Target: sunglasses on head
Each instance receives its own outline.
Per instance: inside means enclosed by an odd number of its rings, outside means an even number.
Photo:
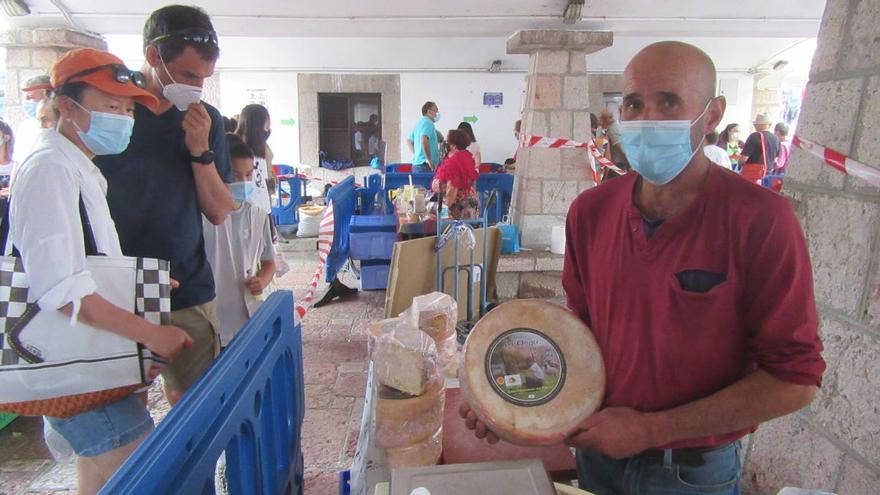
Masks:
[[[218,45],[218,40],[216,32],[210,30],[200,29],[189,29],[187,30],[176,31],[159,36],[151,40],[149,44],[156,44],[170,39],[174,39],[199,44],[207,44]]]
[[[146,81],[144,76],[141,72],[129,70],[126,66],[119,64],[108,64],[91,68],[74,74],[67,78],[65,84],[72,82],[73,79],[81,77],[103,70],[108,69],[112,71],[113,76],[116,81],[122,84],[132,83],[136,86],[142,89],[146,89]]]

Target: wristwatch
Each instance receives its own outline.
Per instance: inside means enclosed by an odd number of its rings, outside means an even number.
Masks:
[[[210,164],[214,162],[215,155],[212,150],[208,150],[197,156],[190,155],[191,162],[203,164]]]

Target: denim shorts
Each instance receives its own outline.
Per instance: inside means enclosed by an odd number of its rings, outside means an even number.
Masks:
[[[141,399],[133,394],[120,401],[106,405],[91,411],[67,418],[46,417],[51,427],[67,441],[78,456],[90,457],[97,456],[126,445],[153,429],[154,423]]]

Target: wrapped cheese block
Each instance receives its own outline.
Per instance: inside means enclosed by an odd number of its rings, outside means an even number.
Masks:
[[[453,361],[457,360],[458,344],[456,337],[456,323],[458,315],[457,301],[447,294],[439,292],[434,292],[424,295],[415,297],[410,308],[399,316],[408,319],[415,326],[433,338],[435,342],[440,366],[444,368],[448,367]]]
[[[604,396],[605,372],[601,354],[592,332],[579,318],[565,308],[543,300],[531,299],[509,301],[492,310],[477,323],[466,340],[459,375],[463,397],[480,420],[507,442],[522,445],[551,445],[560,443],[566,435],[600,406]]]
[[[391,318],[374,323],[370,328],[370,353],[373,364],[373,372],[379,383],[414,396],[422,395],[430,378],[437,374],[437,362],[436,347],[432,338],[411,325],[404,318]]]
[[[442,453],[442,427],[425,440],[412,445],[398,448],[392,448],[386,449],[388,465],[390,469],[436,465],[439,461]]]
[[[445,382],[439,375],[430,382],[424,394],[415,397],[407,395],[387,387],[380,387],[375,408],[375,445],[382,448],[401,447],[422,442],[431,436],[442,425],[445,399]]]

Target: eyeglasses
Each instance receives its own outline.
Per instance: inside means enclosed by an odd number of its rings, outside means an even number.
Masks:
[[[75,78],[83,77],[87,75],[107,69],[112,71],[114,79],[121,84],[126,84],[130,82],[142,89],[146,89],[146,82],[144,74],[140,72],[129,70],[126,66],[119,64],[109,64],[95,67],[73,74],[65,80],[64,84],[70,83]]]
[[[172,32],[158,36],[150,41],[150,44],[155,44],[172,39],[176,39],[198,44],[205,44],[218,45],[218,40],[216,32],[205,29],[188,29]]]

